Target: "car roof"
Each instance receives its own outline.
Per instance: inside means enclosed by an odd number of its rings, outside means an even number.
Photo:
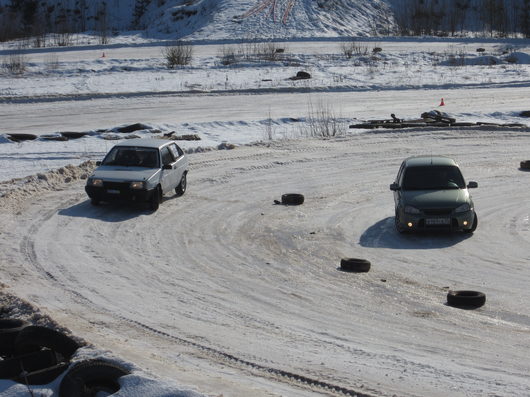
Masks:
[[[137,138],[133,139],[127,140],[115,146],[125,147],[123,146],[130,147],[138,147],[155,148],[159,148],[169,143],[174,142],[172,141],[163,139],[151,138]]]
[[[446,156],[434,155],[422,155],[418,156],[413,156],[405,159],[406,167],[425,166],[458,166],[455,160],[451,158]]]

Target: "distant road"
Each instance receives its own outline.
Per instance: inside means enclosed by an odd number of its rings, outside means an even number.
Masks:
[[[274,119],[288,117],[298,118],[307,116],[310,102],[316,107],[320,103],[331,106],[336,116],[354,119],[387,118],[393,113],[403,118],[419,117],[422,112],[438,108],[441,97],[445,99],[446,106],[438,109],[451,113],[489,113],[516,114],[522,110],[529,110],[530,87],[522,85],[517,87],[413,90],[396,90],[314,93],[292,93],[249,95],[221,95],[165,96],[155,95],[128,97],[114,97],[77,101],[72,100],[16,104],[4,103],[0,105],[1,132],[11,131],[40,134],[69,130],[89,130],[112,127],[129,122],[167,123],[254,120],[262,120],[270,117]]]

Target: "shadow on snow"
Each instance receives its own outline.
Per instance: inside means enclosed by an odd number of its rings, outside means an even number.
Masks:
[[[96,206],[92,205],[89,199],[67,208],[63,209],[58,212],[58,214],[64,216],[97,219],[102,221],[115,223],[122,222],[144,215],[150,215],[155,213],[148,208],[148,204],[143,202],[114,201],[108,202],[103,202]],[[169,197],[163,197],[163,198],[160,204],[162,206],[164,202],[171,200],[177,197],[176,195]]]
[[[395,230],[394,223],[394,217],[388,217],[379,221],[370,227],[361,235],[359,243],[362,247],[377,248],[406,249],[435,249],[453,246],[463,241],[472,236],[472,235],[459,232],[447,232],[443,231],[414,233],[410,234],[400,234]]]

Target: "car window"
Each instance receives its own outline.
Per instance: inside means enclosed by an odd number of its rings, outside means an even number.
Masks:
[[[404,168],[405,163],[404,161],[401,165],[396,178],[396,182],[399,184],[401,184],[403,170]]]
[[[405,169],[402,187],[405,190],[427,190],[450,189],[461,189],[465,188],[465,183],[459,168],[455,166],[419,166],[415,167],[409,167]]]
[[[132,167],[159,168],[159,164],[158,153],[156,149],[133,147],[117,147],[112,148],[103,161],[101,165],[114,165]]]
[[[180,155],[177,149],[176,144],[170,144],[168,147],[173,157],[173,158],[177,159]]]
[[[173,163],[175,160],[170,150],[167,146],[166,146],[161,149],[161,153],[162,161],[163,165],[165,165]]]
[[[184,153],[182,149],[177,145],[175,144],[176,149],[177,147],[178,155],[180,156],[184,155]]]

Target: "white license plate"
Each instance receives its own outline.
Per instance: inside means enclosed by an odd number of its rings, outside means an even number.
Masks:
[[[109,189],[108,188],[107,193],[114,194],[119,194],[120,192],[119,190],[113,189]]]
[[[425,221],[427,225],[448,225],[451,223],[451,219],[449,218],[432,218],[430,219],[426,219],[426,221]]]

